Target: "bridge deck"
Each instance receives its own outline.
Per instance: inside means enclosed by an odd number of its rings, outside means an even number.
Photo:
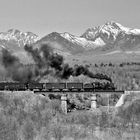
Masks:
[[[42,94],[40,93],[44,94],[47,93],[45,94],[54,93],[67,94],[124,94],[124,91],[34,91],[35,94]]]

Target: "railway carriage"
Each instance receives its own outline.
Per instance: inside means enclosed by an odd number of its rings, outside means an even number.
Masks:
[[[1,82],[0,85],[0,90],[5,90],[5,87],[7,83],[5,82]]]
[[[40,83],[32,82],[33,83],[28,83],[27,86],[29,90],[34,91],[32,90],[36,91],[34,90],[38,91],[42,91],[44,88],[44,83]]]
[[[113,83],[102,83],[98,82],[90,83],[78,83],[74,82],[62,83],[41,83],[33,82],[27,83],[11,82],[1,82],[0,85],[0,90],[5,90],[18,91],[23,90],[40,91],[102,91],[100,90],[109,91],[115,91],[115,88]]]
[[[4,89],[6,90],[15,91],[22,91],[27,90],[27,88],[25,84],[24,83],[12,82],[7,82],[9,83],[5,83]]]
[[[66,89],[66,83],[45,83],[45,87],[44,85],[45,89],[46,90],[50,91],[54,90],[57,91],[55,90],[61,91]]]
[[[67,89],[71,91],[82,91],[83,89],[83,83],[67,83]]]

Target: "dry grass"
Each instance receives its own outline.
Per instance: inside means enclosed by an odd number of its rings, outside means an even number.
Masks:
[[[117,122],[113,121],[113,118],[109,116],[107,111],[96,110],[92,111],[80,111],[72,112],[66,115],[63,114],[60,107],[60,100],[52,100],[52,101],[48,98],[40,95],[36,95],[30,92],[11,92],[13,93],[7,92],[0,92],[0,140],[58,140],[126,140],[126,137],[129,137],[130,132],[126,131],[127,129],[119,126],[120,119],[118,116]],[[135,138],[138,138],[138,128],[136,128],[135,134]],[[131,131],[131,132],[134,136],[134,131]]]

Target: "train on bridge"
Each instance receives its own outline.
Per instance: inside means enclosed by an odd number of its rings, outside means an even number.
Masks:
[[[49,91],[49,92],[58,91],[71,91],[69,92],[76,91],[102,91],[100,90],[107,91],[115,91],[115,89],[114,84],[110,82],[102,83],[98,82],[88,83],[76,83],[72,82],[62,83],[45,83],[31,82],[27,83],[13,82],[0,82],[0,90],[18,91],[24,91],[28,90],[33,91],[46,91],[44,92]]]

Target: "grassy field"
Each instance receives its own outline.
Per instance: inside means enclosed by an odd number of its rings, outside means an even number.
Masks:
[[[121,114],[125,112],[125,108],[113,109],[110,113],[105,110],[98,109],[91,111],[77,111],[66,114],[68,115],[64,115],[60,107],[60,100],[51,100],[47,97],[40,95],[36,95],[30,92],[21,92],[23,93],[15,92],[12,93],[8,92],[0,92],[0,140],[59,140],[116,140],[127,140],[128,138],[131,140],[140,140],[139,130],[140,132],[140,120],[136,117],[140,114],[135,114],[132,120],[131,116],[127,117],[127,114],[122,117]]]
[[[110,63],[110,62],[114,64],[119,64],[125,62],[139,62],[140,58],[140,54],[138,53],[129,53],[129,52],[127,53],[123,52],[115,53],[115,50],[113,54],[113,52],[103,53],[98,53],[98,52],[96,53],[90,52],[87,54],[83,54],[69,55],[66,57],[65,58],[66,62],[67,62],[73,65],[75,64],[79,64],[77,63],[81,64],[85,63],[89,64],[93,64],[97,63],[95,64],[106,63]]]

